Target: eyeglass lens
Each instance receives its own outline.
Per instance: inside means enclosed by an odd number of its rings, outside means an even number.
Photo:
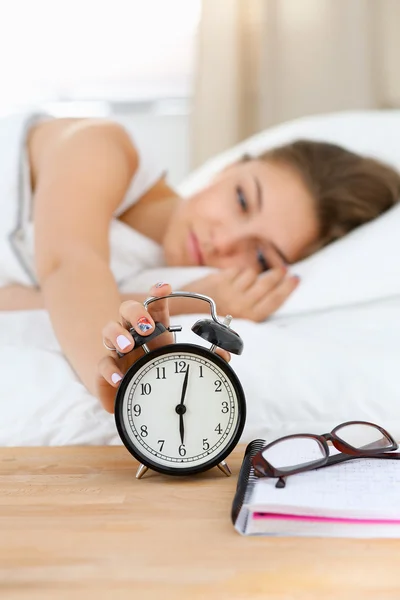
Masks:
[[[345,425],[336,429],[335,432],[336,436],[349,445],[356,449],[368,452],[368,451],[381,449],[383,450],[392,446],[392,441],[388,438],[376,427],[372,425],[362,424],[355,424]]]
[[[262,457],[275,468],[284,471],[289,471],[305,464],[319,463],[322,459],[326,457],[326,451],[320,442],[314,438],[297,436],[295,437],[281,440],[269,447],[265,448],[262,452]]]

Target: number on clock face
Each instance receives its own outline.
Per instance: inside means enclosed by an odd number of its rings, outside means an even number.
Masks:
[[[178,468],[186,468],[207,463],[223,451],[235,435],[239,416],[237,395],[233,384],[219,365],[196,353],[170,353],[157,357],[143,365],[130,381],[125,391],[122,416],[126,432],[132,443],[143,456],[163,466]]]

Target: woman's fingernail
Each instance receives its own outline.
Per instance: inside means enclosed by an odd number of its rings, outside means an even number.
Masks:
[[[300,279],[300,276],[296,275],[293,275],[292,278],[295,280],[300,281],[301,277]]]
[[[158,282],[155,286],[156,288],[160,288],[166,285],[168,285],[164,282]]]
[[[122,380],[122,378],[118,373],[114,373],[111,375],[111,379],[113,383],[117,383]]]
[[[118,336],[116,340],[119,347],[122,350],[126,349],[131,343],[129,339],[125,336],[121,334],[121,335]]]
[[[139,319],[137,323],[138,328],[143,332],[149,331],[149,330],[153,328],[153,326],[149,320],[145,317],[143,317]]]

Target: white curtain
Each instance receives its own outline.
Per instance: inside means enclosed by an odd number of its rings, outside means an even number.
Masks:
[[[203,0],[201,25],[199,32],[194,104],[192,119],[192,165],[196,166],[208,158],[254,133],[274,124],[305,115],[343,110],[398,106],[400,102],[400,71],[398,67],[400,56],[400,0]]]

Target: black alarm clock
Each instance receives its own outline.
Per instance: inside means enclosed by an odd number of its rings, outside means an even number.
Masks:
[[[230,454],[237,444],[243,431],[246,418],[246,404],[244,391],[238,377],[228,363],[214,352],[218,346],[232,353],[242,354],[243,342],[239,335],[230,328],[231,317],[227,316],[222,323],[218,320],[214,301],[207,296],[186,292],[175,292],[163,297],[150,297],[144,303],[145,309],[151,303],[161,299],[180,296],[200,299],[209,302],[212,319],[201,319],[192,326],[192,331],[210,343],[210,348],[190,343],[174,343],[152,350],[147,347],[148,342],[167,330],[175,332],[183,330],[181,326],[164,327],[159,321],[155,325],[155,331],[148,336],[140,336],[132,327],[130,331],[135,341],[135,348],[141,346],[146,353],[129,368],[121,382],[116,395],[115,408],[115,421],[121,439],[128,450],[141,464],[136,475],[140,479],[149,468],[164,474],[179,476],[195,474],[218,466],[228,477],[231,473],[224,459]]]

